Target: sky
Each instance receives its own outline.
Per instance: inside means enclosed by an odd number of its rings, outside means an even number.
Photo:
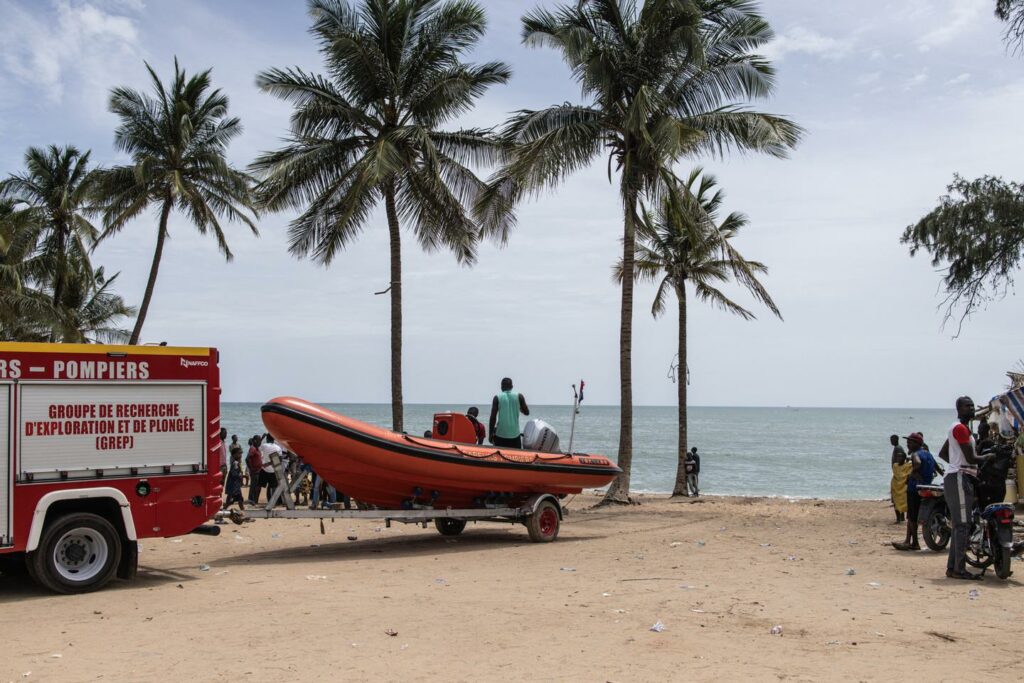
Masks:
[[[781,322],[762,309],[751,323],[695,302],[688,318],[691,405],[948,407],[963,392],[983,401],[1002,389],[1004,373],[1020,360],[1024,320],[1014,293],[973,316],[959,336],[943,325],[941,277],[925,255],[912,258],[898,239],[905,228],[932,209],[955,173],[1024,178],[1024,143],[1019,124],[1024,106],[1024,59],[1006,50],[991,0],[764,0],[760,6],[778,36],[765,50],[778,69],[776,94],[756,107],[793,118],[808,134],[788,160],[743,156],[683,160],[681,173],[697,165],[716,176],[727,197],[725,209],[747,213],[751,223],[735,242],[742,253],[769,265],[766,285],[783,313]],[[485,243],[473,268],[460,267],[450,253],[422,253],[407,232],[403,246],[405,400],[410,403],[486,403],[507,374],[532,403],[571,403],[571,384],[585,378],[589,404],[618,403],[618,290],[610,274],[620,254],[621,210],[603,161],[519,209],[519,224],[506,247]],[[230,147],[230,161],[243,168],[260,152],[274,149],[287,131],[290,107],[255,88],[255,73],[270,67],[322,68],[302,2],[259,0],[0,0],[0,174],[19,171],[28,146],[74,144],[103,166],[127,161],[112,146],[116,118],[106,110],[108,91],[118,85],[148,89],[144,60],[169,79],[175,55],[189,72],[209,68],[246,130]],[[238,224],[227,231],[235,259],[227,264],[212,241],[174,214],[143,341],[219,347],[224,401],[260,401],[282,394],[319,401],[389,402],[389,301],[373,294],[387,287],[389,261],[384,211],[376,212],[355,244],[326,268],[287,254],[287,213],[260,216],[258,239]],[[513,111],[581,99],[557,53],[521,46],[518,23],[524,11],[547,1],[485,0],[490,29],[470,60],[506,60],[515,72],[508,86],[495,88],[454,125],[497,126]],[[669,370],[676,350],[677,324],[672,308],[657,321],[649,314],[654,287],[643,285],[636,290],[633,386],[637,405],[672,405],[677,394]],[[156,240],[156,217],[148,214],[96,249],[95,263],[120,274],[116,290],[135,306],[141,300]]]

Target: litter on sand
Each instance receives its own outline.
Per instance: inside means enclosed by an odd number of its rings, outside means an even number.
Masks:
[[[387,629],[386,631],[385,629],[385,634],[392,637],[396,637],[398,634],[398,632],[392,629]]]
[[[210,570],[210,566],[207,564],[203,564],[199,566],[199,570],[205,572],[211,571]]]
[[[670,543],[670,547],[678,547],[684,544],[681,542],[675,541],[677,542],[672,542]]]
[[[856,571],[852,568],[848,568],[845,573],[848,576],[852,576],[856,575]]]
[[[306,578],[307,580],[316,581],[325,581],[328,577],[324,575],[307,575]]]
[[[770,634],[772,635],[783,636],[783,629],[781,625],[774,625],[770,630]]]
[[[666,627],[659,619],[657,622],[650,627],[650,631],[659,633],[664,631]]]
[[[702,540],[698,540],[696,543],[698,546],[702,547],[706,545],[706,541]]]
[[[880,587],[882,584],[878,582],[868,582],[866,585],[870,587]]]
[[[979,596],[980,598],[980,591],[977,589],[971,589],[968,594],[969,601],[970,600],[976,600]]]
[[[561,566],[560,571],[565,572],[575,572],[577,568],[571,567],[562,567]]]

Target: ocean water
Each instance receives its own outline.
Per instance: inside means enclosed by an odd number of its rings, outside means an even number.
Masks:
[[[921,431],[932,450],[937,453],[955,416],[948,410],[892,409],[693,407],[689,408],[689,446],[697,446],[701,457],[701,491],[707,494],[862,499],[888,498],[891,473],[889,435]],[[677,456],[676,407],[635,407],[634,412],[634,452],[631,488],[637,492],[669,492],[674,484]],[[582,405],[577,419],[573,451],[605,454],[615,460],[618,440],[618,407]],[[263,430],[258,403],[223,403],[221,424],[243,441]],[[390,404],[322,404],[329,409],[372,424],[390,427]],[[411,434],[421,434],[431,427],[434,412],[464,409],[468,406],[411,404],[405,406],[405,429]],[[568,445],[572,407],[568,406],[531,406],[531,416],[545,420],[557,430],[564,450]],[[479,404],[485,423],[489,413],[489,404]]]

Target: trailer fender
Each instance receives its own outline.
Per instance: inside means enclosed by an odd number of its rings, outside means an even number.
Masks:
[[[49,492],[41,497],[35,509],[27,541],[26,552],[34,552],[38,547],[48,511],[55,502],[67,500],[110,499],[115,501],[120,508],[126,536],[129,542],[137,542],[137,535],[130,505],[125,494],[115,488],[107,487],[96,487]]]
[[[529,510],[531,515],[536,513],[542,502],[549,500],[554,504],[557,510],[560,520],[564,519],[564,515],[562,507],[558,498],[554,495],[549,493],[533,495],[527,499],[523,507]]]

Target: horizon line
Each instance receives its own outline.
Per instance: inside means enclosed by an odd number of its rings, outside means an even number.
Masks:
[[[688,408],[772,409],[811,410],[947,410],[947,407],[876,406],[850,406],[839,405],[817,406],[777,405],[689,405]],[[390,406],[390,402],[318,400],[310,400],[310,402],[325,405],[343,405]],[[403,406],[436,406],[449,405],[456,402],[447,401],[426,403],[420,402],[403,402]],[[633,408],[677,408],[676,404],[642,404],[634,403]],[[222,400],[220,404],[249,404],[260,405],[267,401],[235,400]],[[580,407],[619,408],[620,404],[583,403]],[[542,406],[571,407],[569,403],[535,403],[538,407]],[[951,406],[948,411],[955,412]]]

